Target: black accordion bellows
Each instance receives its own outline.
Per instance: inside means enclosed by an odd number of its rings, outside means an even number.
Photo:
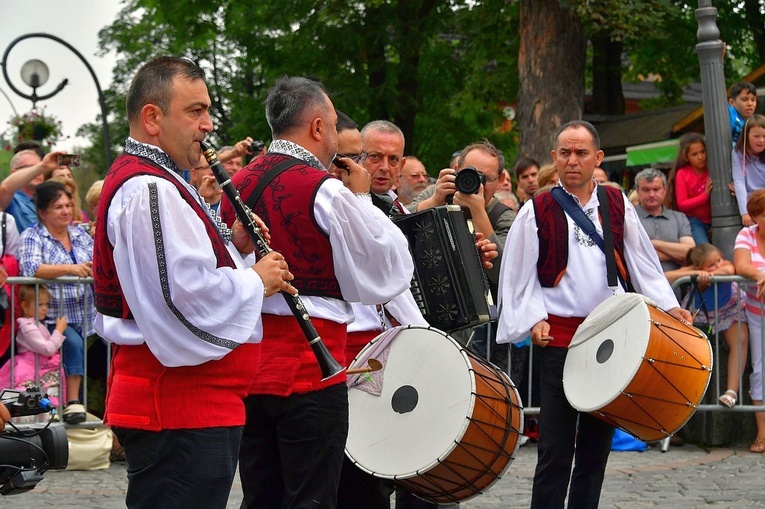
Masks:
[[[446,332],[473,327],[490,320],[490,307],[493,303],[487,279],[482,267],[480,254],[475,244],[472,222],[468,220],[460,207],[455,205],[447,205],[429,209],[408,215],[396,216],[392,219],[407,237],[415,268],[411,288],[412,293],[424,317],[431,326]]]

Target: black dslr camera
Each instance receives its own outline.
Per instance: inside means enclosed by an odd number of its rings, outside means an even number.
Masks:
[[[0,495],[18,494],[31,490],[43,479],[44,472],[49,469],[66,469],[68,462],[68,444],[65,428],[61,425],[50,426],[50,423],[42,428],[34,428],[0,433],[0,464]],[[24,391],[5,389],[0,394],[0,404],[4,404],[12,417],[34,415],[55,410],[53,406],[44,393],[37,388],[30,388]]]
[[[455,185],[458,191],[464,194],[477,194],[481,185],[485,185],[486,181],[485,176],[475,168],[471,166],[466,167],[455,171]]]
[[[260,140],[256,140],[250,143],[250,150],[253,155],[255,154],[259,154],[265,147],[266,146],[264,142]]]

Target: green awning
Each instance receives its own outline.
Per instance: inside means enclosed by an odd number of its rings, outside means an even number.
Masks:
[[[672,139],[664,141],[634,146],[626,148],[627,157],[626,166],[649,166],[655,163],[673,163],[677,156],[679,148],[679,139]]]

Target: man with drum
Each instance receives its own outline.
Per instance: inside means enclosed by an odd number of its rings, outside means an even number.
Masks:
[[[606,257],[594,240],[580,228],[557,201],[552,192],[546,191],[534,197],[531,205],[522,208],[509,234],[501,266],[497,341],[501,343],[521,341],[531,333],[532,343],[540,346],[541,390],[538,460],[534,478],[531,508],[562,508],[568,490],[570,507],[597,507],[614,428],[589,414],[577,412],[568,402],[563,392],[563,369],[569,343],[578,326],[596,306],[613,295],[624,293],[624,286],[633,287],[676,318],[691,322],[690,313],[681,309],[662,271],[657,257],[633,207],[618,189],[602,186],[608,209],[616,263],[621,281],[609,287],[606,268]],[[551,155],[560,176],[561,197],[580,209],[595,226],[598,235],[604,235],[599,212],[598,186],[592,175],[604,156],[596,129],[589,122],[574,120],[560,127],[555,136],[555,148]],[[576,453],[573,474],[570,467]]]

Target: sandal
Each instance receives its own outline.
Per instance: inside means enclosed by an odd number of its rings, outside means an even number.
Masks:
[[[724,394],[719,397],[719,402],[723,405],[729,408],[733,408],[736,404],[737,400],[737,395],[736,391],[731,390],[727,390]]]
[[[765,453],[765,439],[761,438],[756,438],[755,442],[749,448],[750,452],[757,453]]]

